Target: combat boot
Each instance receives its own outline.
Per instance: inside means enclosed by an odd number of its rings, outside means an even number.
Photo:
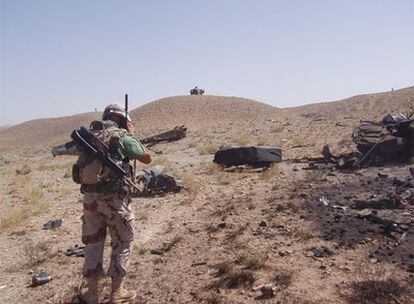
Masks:
[[[86,280],[87,286],[83,286],[80,291],[78,297],[83,303],[88,304],[98,304],[99,302],[98,287],[98,277],[94,276],[92,277],[87,277]]]
[[[120,278],[116,279],[112,279],[112,290],[110,298],[110,304],[118,304],[128,302],[136,298],[137,294],[136,292],[131,290],[127,290],[122,287],[123,278]]]

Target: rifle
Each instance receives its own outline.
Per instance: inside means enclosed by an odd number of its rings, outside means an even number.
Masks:
[[[133,187],[139,194],[141,191],[138,187],[127,175],[128,173],[113,160],[110,155],[109,150],[109,146],[98,138],[92,132],[82,126],[79,130],[75,130],[72,132],[71,137],[76,144],[79,150],[83,151],[87,154],[91,156],[96,157],[106,166],[119,178],[129,185]]]
[[[128,94],[125,94],[125,129],[127,129],[128,125]],[[135,182],[136,174],[136,161],[135,158],[133,163],[132,178],[132,182]]]

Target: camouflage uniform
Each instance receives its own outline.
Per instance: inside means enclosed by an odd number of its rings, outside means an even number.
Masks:
[[[86,245],[85,252],[85,261],[83,271],[84,276],[98,276],[102,274],[103,256],[107,227],[111,238],[111,245],[112,249],[111,260],[108,274],[113,278],[125,277],[134,239],[134,216],[130,205],[131,199],[127,196],[116,193],[86,193],[84,196],[84,213],[82,219],[83,223],[82,230],[82,241]]]
[[[85,260],[83,270],[84,277],[93,277],[101,275],[103,271],[103,259],[104,247],[107,231],[108,230],[111,237],[111,245],[112,249],[111,260],[108,273],[113,279],[125,277],[129,259],[132,250],[134,238],[134,215],[130,205],[131,201],[130,195],[125,191],[125,187],[116,187],[114,188],[102,187],[101,191],[86,190],[85,184],[81,189],[84,194],[83,205],[84,212],[82,218],[82,241],[85,245]],[[110,137],[116,136],[119,138],[117,151],[114,158],[120,161],[126,158],[131,159],[137,158],[144,153],[145,150],[141,143],[133,136],[122,129],[109,128]],[[105,141],[109,141],[108,137]]]

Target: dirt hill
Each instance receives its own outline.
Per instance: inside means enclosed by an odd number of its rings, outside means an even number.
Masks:
[[[31,120],[17,125],[2,129],[0,129],[0,146],[2,150],[8,150],[29,147],[37,148],[44,146],[49,146],[55,144],[62,143],[69,140],[70,131],[75,129],[82,125],[88,126],[90,122],[100,117],[100,113],[91,112],[71,116],[55,118],[50,118]]]
[[[259,117],[267,117],[273,112],[275,108],[269,105],[245,98],[212,96],[176,96],[166,98],[151,102],[143,106],[137,108],[130,113],[139,134],[148,134],[173,127],[177,125],[185,125],[192,128],[215,126],[222,123],[227,124],[236,121],[244,122],[247,120],[253,120]],[[21,124],[4,129],[0,129],[0,143],[2,148],[8,150],[6,146],[16,146],[21,145],[35,147],[44,146],[49,147],[54,144],[62,143],[68,140],[70,131],[82,125],[87,126],[92,120],[100,118],[101,113],[86,113],[67,117],[32,120]]]
[[[310,165],[293,159],[305,156],[319,156],[323,145],[352,149],[351,133],[360,118],[379,119],[387,112],[396,108],[406,111],[409,107],[408,99],[414,97],[413,87],[398,91],[358,96],[341,101],[280,110],[251,100],[229,97],[201,96],[178,96],[152,102],[131,112],[139,136],[185,123],[189,128],[186,137],[176,142],[162,143],[152,147],[154,165],[164,165],[170,173],[184,182],[185,190],[156,197],[134,198],[131,205],[136,215],[136,235],[125,286],[139,292],[134,304],[183,303],[211,304],[284,303],[289,304],[414,303],[414,259],[414,186],[409,164],[394,166],[364,168],[358,171],[322,170],[303,170]],[[32,121],[0,131],[1,149],[8,139],[11,150],[0,155],[0,279],[0,303],[79,303],[75,297],[82,275],[83,258],[64,253],[73,246],[82,244],[81,233],[83,204],[78,184],[71,181],[71,168],[77,157],[66,156],[52,158],[47,147],[32,149],[30,153],[19,153],[19,144],[31,145],[67,139],[69,131],[81,124],[87,125],[100,114],[90,113],[70,117]],[[213,155],[220,145],[270,145],[282,148],[284,161],[263,172],[227,171],[213,164]],[[54,279],[46,285],[30,288],[32,274],[49,273]],[[41,229],[46,222],[62,218],[62,227],[54,230]],[[267,296],[252,288],[271,283],[275,294]],[[102,282],[102,303],[108,302],[109,278],[103,277]],[[105,248],[105,270],[108,265],[110,251],[109,236]],[[19,174],[28,165],[32,171],[26,175]]]
[[[359,118],[371,118],[371,119],[388,114],[390,111],[397,110],[404,112],[402,113],[410,112],[414,105],[414,86],[406,88],[387,92],[359,95],[338,101],[317,103],[297,107],[282,109],[285,111],[309,117],[325,117],[336,118],[345,116]]]
[[[175,96],[165,98],[151,102],[136,109],[131,112],[132,118],[138,128],[145,131],[151,129],[155,130],[162,129],[179,125],[185,125],[191,128],[215,127],[222,124],[224,125],[232,123],[243,122],[260,118],[270,117],[278,109],[267,104],[250,99],[235,97],[209,96]]]

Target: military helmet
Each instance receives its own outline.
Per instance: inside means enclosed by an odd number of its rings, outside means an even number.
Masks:
[[[115,114],[119,115],[123,117],[126,117],[128,121],[131,121],[130,116],[125,114],[125,109],[122,104],[116,103],[114,103],[107,106],[104,111],[102,117],[103,120],[107,119],[107,117],[111,114]]]

